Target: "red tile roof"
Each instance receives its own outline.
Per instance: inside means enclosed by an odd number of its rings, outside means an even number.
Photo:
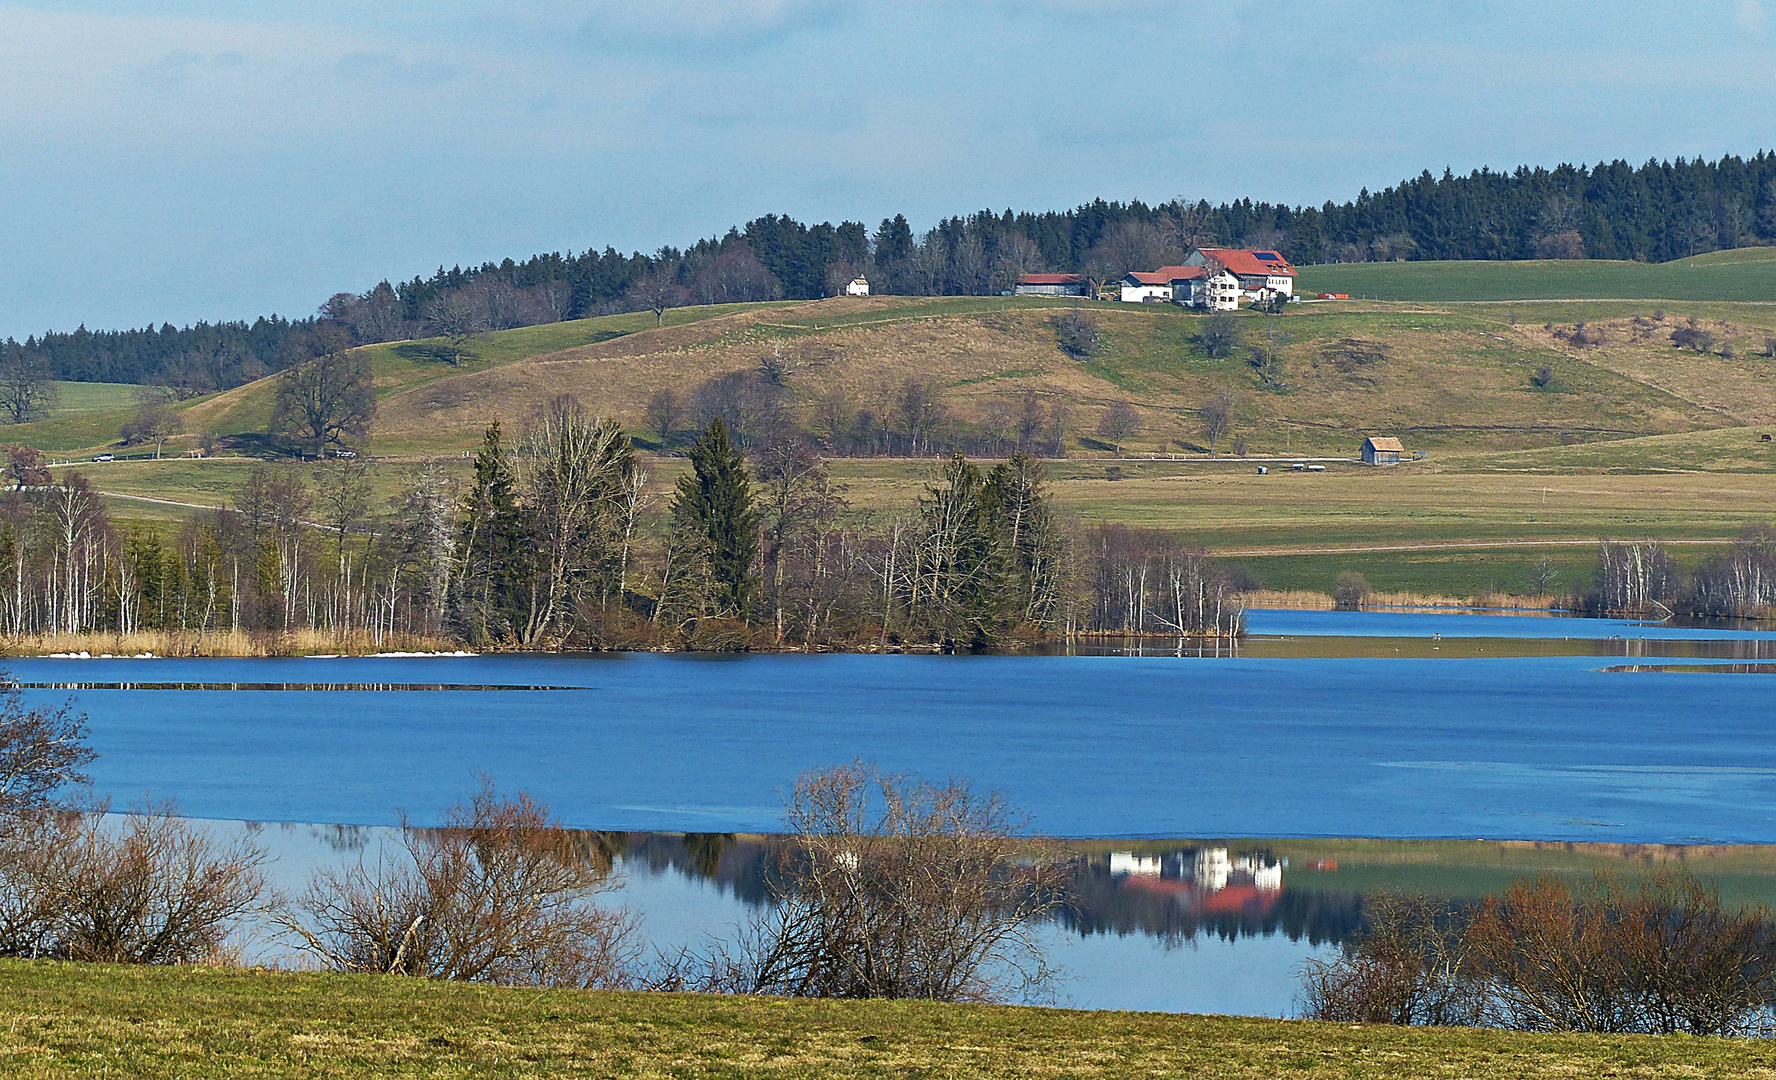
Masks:
[[[1149,272],[1131,271],[1125,276],[1130,279],[1140,284],[1151,285],[1167,285],[1174,279],[1163,271]]]
[[[1078,284],[1083,282],[1082,275],[1063,273],[1039,273],[1021,275],[1015,284],[1026,285],[1047,285]]]
[[[1200,253],[1236,274],[1243,276],[1297,276],[1293,266],[1277,252],[1236,249],[1200,248]]]
[[[1175,266],[1165,268],[1160,272],[1167,275],[1171,281],[1190,280],[1207,276],[1208,272],[1205,267],[1195,266]]]

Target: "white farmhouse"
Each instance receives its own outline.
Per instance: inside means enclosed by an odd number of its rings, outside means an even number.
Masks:
[[[1296,271],[1284,257],[1272,250],[1197,248],[1186,257],[1185,265],[1221,269],[1236,277],[1239,291],[1235,296],[1252,302],[1266,302],[1278,296],[1292,296]]]
[[[865,277],[859,276],[848,283],[845,288],[845,296],[870,296],[870,287]]]
[[[1214,311],[1236,310],[1242,292],[1239,277],[1227,270],[1216,266],[1186,265],[1174,269],[1172,282],[1173,300],[1178,304]]]

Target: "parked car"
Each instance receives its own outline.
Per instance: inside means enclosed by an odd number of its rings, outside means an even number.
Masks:
[[[95,462],[110,462],[116,459],[115,453],[102,453],[91,458]]]
[[[359,456],[356,451],[348,449],[334,448],[331,452],[333,457],[340,458],[355,458]]]

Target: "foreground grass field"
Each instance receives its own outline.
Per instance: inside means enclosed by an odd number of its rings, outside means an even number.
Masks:
[[[0,961],[0,1073],[18,1078],[599,1077],[1155,1077],[1279,1078],[1776,1077],[1776,1043],[1680,1037],[1531,1036],[1479,1030],[1383,1028],[1230,1018],[885,1002],[811,1002],[713,997],[498,989],[385,977],[306,975],[183,969],[136,969]]]

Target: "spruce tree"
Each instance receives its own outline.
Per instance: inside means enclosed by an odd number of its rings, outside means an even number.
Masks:
[[[473,643],[511,637],[513,625],[512,605],[522,599],[531,564],[523,516],[516,499],[514,477],[502,444],[500,425],[496,420],[488,427],[474,465],[474,478],[457,546],[459,569],[455,614],[457,622]]]
[[[757,568],[759,513],[756,509],[743,455],[731,442],[723,421],[717,416],[690,449],[691,473],[679,479],[672,510],[675,530],[703,540],[712,587],[711,605],[716,613],[749,620],[759,583]]]

